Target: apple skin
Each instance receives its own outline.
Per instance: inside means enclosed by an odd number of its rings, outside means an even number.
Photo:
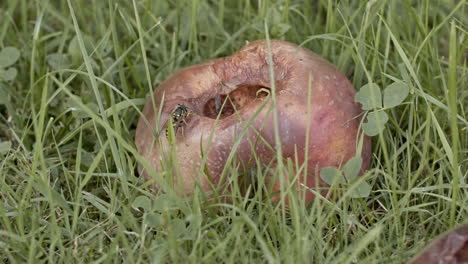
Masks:
[[[139,153],[159,172],[163,171],[162,158],[168,155],[169,145],[165,133],[155,134],[155,127],[164,128],[173,110],[181,103],[190,108],[190,114],[176,134],[176,151],[178,164],[174,165],[174,188],[178,194],[191,195],[196,187],[200,186],[204,192],[227,183],[221,175],[231,151],[234,151],[236,160],[245,163],[255,154],[262,164],[273,166],[276,155],[271,149],[275,147],[274,123],[269,100],[261,111],[254,116],[266,98],[256,94],[261,87],[271,88],[267,41],[257,40],[246,45],[239,51],[228,57],[214,59],[181,69],[173,74],[155,89],[153,97],[146,105],[137,126],[135,142]],[[295,183],[296,188],[302,190],[326,185],[317,175],[321,168],[331,166],[340,167],[355,155],[362,112],[360,106],[354,102],[355,91],[348,79],[326,60],[310,51],[285,41],[270,40],[276,94],[276,106],[279,136],[281,144],[283,158],[307,163],[308,177],[298,177]],[[220,120],[216,121],[216,113],[213,106],[213,99],[218,95],[224,97],[228,94],[238,111],[232,114],[221,114]],[[361,153],[363,161],[361,173],[369,168],[371,153],[370,137],[365,136]],[[234,142],[239,136],[245,121],[253,118],[252,124],[240,140],[237,148],[233,149]],[[200,146],[203,146],[206,158],[206,167],[210,173],[211,183],[201,169],[202,157]],[[273,186],[272,191],[277,191],[280,187],[279,179],[269,178],[269,183]],[[309,83],[311,83],[310,114],[307,112]],[[308,203],[315,198],[312,192],[306,191],[305,198]],[[285,183],[291,182],[295,175],[284,175]],[[310,123],[308,147],[306,145],[307,123]],[[147,179],[151,179],[150,173],[140,170]],[[260,135],[263,139],[254,146],[252,145]],[[159,120],[157,117],[160,106],[162,110]],[[158,189],[158,185],[154,183],[153,188]],[[305,161],[305,151],[309,158]],[[229,185],[221,190],[229,190]]]
[[[465,224],[444,234],[440,235],[433,241],[418,255],[409,262],[409,264],[445,264],[468,263],[468,224]]]

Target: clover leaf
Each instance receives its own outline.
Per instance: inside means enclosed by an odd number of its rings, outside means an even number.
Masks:
[[[362,86],[360,90],[356,93],[355,97],[355,101],[361,103],[362,105],[362,109],[365,110],[371,110],[382,107],[382,97],[380,89],[378,85],[374,83],[369,83],[363,86]]]
[[[353,187],[352,191],[351,192],[350,197],[355,198],[364,198],[369,196],[371,191],[371,187],[367,182],[363,181],[357,184],[357,186]]]
[[[146,196],[142,196],[138,196],[134,201],[133,200],[132,207],[137,208],[141,208],[146,211],[150,211],[152,207],[152,205],[150,199]]]
[[[367,115],[367,123],[364,123],[362,126],[364,133],[369,136],[374,136],[379,134],[385,128],[385,124],[386,124],[389,118],[387,114],[383,111],[373,111]]]
[[[0,80],[10,81],[15,79],[18,73],[16,68],[12,67],[9,66],[11,66],[15,63],[16,63],[20,56],[20,52],[17,48],[13,47],[6,47],[0,51]],[[9,68],[7,70],[7,67],[11,67]]]
[[[156,228],[160,226],[162,222],[162,219],[161,214],[157,213],[149,213],[145,215],[144,219],[144,223],[150,227],[152,228]]]
[[[48,54],[47,59],[48,64],[52,69],[57,70],[58,70],[69,67],[71,65],[68,55],[59,53]]]
[[[322,169],[320,173],[320,177],[328,184],[331,185],[336,181],[341,184],[347,183],[346,182],[343,177],[341,171],[334,167],[326,167]]]
[[[350,198],[361,198],[369,196],[372,188],[366,181],[361,181],[355,185],[349,183],[353,179],[357,178],[362,165],[362,158],[359,156],[355,156],[347,162],[343,168],[343,171],[346,176],[348,184],[345,179],[341,170],[337,168],[333,167],[326,167],[321,170],[320,175],[321,179],[325,181],[328,185],[332,185],[338,183],[344,186],[353,188],[350,191]]]
[[[409,88],[407,84],[403,82],[399,81],[391,84],[385,88],[384,93],[384,107],[386,108],[390,108],[395,107],[401,104],[409,94]]]
[[[3,142],[0,142],[0,154],[5,154],[9,152],[11,148],[11,142],[7,141]]]
[[[15,79],[17,75],[17,71],[16,68],[10,68],[6,70],[0,68],[0,79],[2,79],[6,81],[11,81]]]
[[[347,180],[350,181],[356,178],[358,175],[362,165],[362,157],[360,156],[356,156],[348,160],[348,161],[343,168],[343,170]]]
[[[20,52],[17,48],[13,47],[7,47],[0,51],[0,68],[6,68],[12,65],[18,60],[20,56]]]

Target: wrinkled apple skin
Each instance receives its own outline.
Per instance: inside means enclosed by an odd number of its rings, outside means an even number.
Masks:
[[[173,74],[155,89],[153,99],[148,101],[143,111],[144,118],[140,118],[137,126],[135,143],[138,150],[158,172],[162,170],[161,160],[168,148],[168,142],[164,133],[160,133],[161,144],[157,144],[155,127],[164,128],[173,110],[180,104],[185,104],[192,112],[183,125],[183,131],[176,134],[176,150],[179,166],[173,166],[180,176],[173,180],[179,186],[175,189],[181,194],[192,194],[197,182],[205,192],[210,190],[210,183],[206,175],[201,173],[202,156],[200,152],[202,145],[207,154],[206,164],[214,187],[221,184],[221,174],[231,151],[236,151],[236,160],[247,162],[254,152],[263,164],[269,164],[277,155],[266,145],[275,146],[274,125],[270,99],[254,119],[245,136],[241,139],[237,149],[233,149],[234,140],[239,136],[245,121],[251,119],[266,98],[252,96],[259,87],[271,88],[267,41],[259,40],[248,44],[239,51],[230,56],[211,60],[181,69]],[[326,60],[310,51],[288,42],[271,40],[271,47],[276,93],[276,108],[278,120],[278,128],[283,158],[297,159],[302,165],[307,150],[308,177],[298,177],[296,184],[297,188],[324,186],[324,182],[316,182],[317,174],[321,168],[329,166],[339,167],[356,154],[361,108],[354,101],[355,90],[345,76]],[[215,118],[207,116],[206,108],[209,101],[221,94],[230,94],[239,105],[236,113],[222,118],[216,122]],[[363,164],[362,171],[367,170],[370,162],[371,150],[370,138],[364,137],[362,153]],[[274,191],[280,189],[279,179],[270,179]],[[305,147],[307,123],[310,123],[309,145]],[[310,110],[308,115],[307,108],[309,87],[311,87]],[[315,196],[310,192],[306,192],[306,202],[311,201]],[[290,182],[294,176],[285,176],[286,183]],[[252,145],[259,135],[265,140],[257,140],[257,145]],[[159,121],[157,115],[162,103],[162,111]],[[144,176],[149,179],[150,175],[143,171]],[[213,130],[212,141],[208,139]],[[255,89],[254,93],[248,89]]]

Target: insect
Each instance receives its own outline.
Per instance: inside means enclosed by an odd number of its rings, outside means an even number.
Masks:
[[[173,128],[175,133],[177,133],[178,128],[182,127],[184,123],[185,125],[186,123],[186,118],[190,115],[190,111],[188,107],[183,104],[178,104],[178,105],[172,112],[170,117],[170,121],[167,126],[166,131],[166,137],[169,138],[169,134],[170,124]]]

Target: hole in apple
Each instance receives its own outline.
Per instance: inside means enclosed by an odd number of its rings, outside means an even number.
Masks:
[[[237,88],[228,94],[220,94],[208,100],[204,107],[203,112],[204,116],[214,119],[220,114],[220,119],[226,118],[250,103],[251,102],[257,99],[266,97],[271,89],[260,85],[242,85]]]

